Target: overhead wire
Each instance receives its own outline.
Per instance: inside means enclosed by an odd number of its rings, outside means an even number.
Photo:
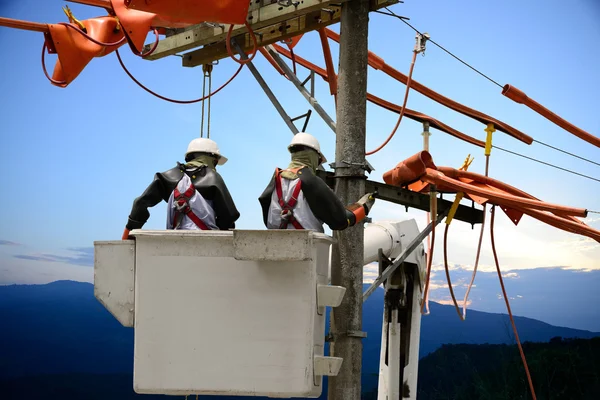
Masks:
[[[533,161],[537,162],[541,164],[555,168],[569,173],[595,181],[600,182],[600,179],[596,178],[574,171],[543,161],[539,160],[535,158],[518,153],[495,145],[492,146],[492,147],[505,152],[527,159]]]
[[[541,141],[534,139],[532,140],[537,143],[555,150],[571,156],[582,160],[595,165],[600,166],[600,163],[591,160],[577,155],[564,150],[551,145]]]
[[[503,85],[499,84],[499,83],[480,71],[464,61],[458,57],[433,40],[428,38],[427,42],[430,42],[460,62],[474,71],[488,80],[503,89]],[[391,14],[389,14],[379,11],[375,11],[378,13],[398,18],[401,21],[407,25],[414,30],[417,34],[422,34],[421,32],[409,23],[407,22],[405,17],[400,16],[396,14],[387,7],[384,8]]]
[[[428,38],[427,42],[430,42],[457,60],[463,64],[500,88],[504,88],[504,86],[498,83],[498,82],[463,60],[448,50],[431,38]],[[600,163],[591,160],[577,155],[554,146],[539,140],[533,139],[534,142],[563,153],[595,165],[600,166]],[[387,7],[384,8],[390,13],[387,13],[377,10],[377,13],[397,18],[412,29],[419,34],[423,34],[418,29],[405,20],[408,19],[395,13]]]

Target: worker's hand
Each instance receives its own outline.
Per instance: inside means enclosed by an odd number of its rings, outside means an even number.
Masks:
[[[129,235],[130,231],[129,229],[125,228],[122,236],[122,240],[127,240],[129,239]]]
[[[374,193],[367,193],[356,202],[361,205],[365,208],[365,212],[368,216],[368,214],[372,207],[375,201]]]

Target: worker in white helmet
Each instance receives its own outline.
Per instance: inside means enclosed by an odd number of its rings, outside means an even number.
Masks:
[[[326,158],[321,151],[318,139],[307,133],[299,133],[294,136],[288,148],[291,154],[291,162],[286,170],[277,168],[269,184],[259,198],[263,213],[264,224],[269,229],[306,229],[324,233],[323,223],[327,224],[332,230],[342,230],[354,225],[364,219],[372,207],[375,200],[372,193],[368,193],[356,202],[346,207],[324,181],[316,176],[316,170],[322,163],[326,162]]]
[[[221,154],[217,145],[213,140],[206,138],[196,138],[189,143],[185,156],[185,164],[177,163],[176,167],[161,173],[156,173],[154,180],[140,197],[135,199],[122,238],[127,240],[130,230],[141,229],[151,215],[147,209],[153,207],[163,200],[168,203],[167,218],[167,229],[198,230],[227,230],[235,227],[235,222],[240,215],[228,190],[222,178],[216,170],[216,166],[225,164],[228,159]]]

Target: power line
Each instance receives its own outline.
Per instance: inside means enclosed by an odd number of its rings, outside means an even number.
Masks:
[[[503,86],[496,81],[481,72],[458,57],[433,40],[432,39],[428,39],[431,43],[438,47],[445,52],[463,64],[479,74],[498,86],[498,87],[503,88]],[[577,155],[561,149],[551,145],[538,140],[532,140],[537,143],[547,147],[571,156],[595,165],[600,166],[600,163],[591,160]],[[384,8],[390,13],[386,13],[381,11],[375,11],[380,14],[397,18],[419,34],[423,34],[419,30],[410,24],[407,20],[408,18],[396,14],[391,10],[387,7]]]
[[[499,84],[499,83],[483,73],[464,61],[458,57],[433,40],[428,38],[429,43],[430,42],[460,62],[482,76],[499,87],[503,89],[503,85]],[[420,34],[422,33],[409,23],[406,21],[406,17],[399,16],[389,9],[390,8],[384,7],[390,14],[379,11],[375,11],[384,15],[395,17],[399,19],[404,23],[414,30],[416,33]]]
[[[505,152],[527,159],[546,165],[566,172],[586,178],[595,181],[600,182],[600,179],[595,178],[590,176],[579,173],[562,167],[549,163],[515,152],[493,145],[492,147],[496,148]]]
[[[555,150],[574,157],[588,162],[595,165],[600,166],[600,163],[591,160],[566,151],[548,144],[535,139],[533,139],[533,141],[539,144],[546,146]]]

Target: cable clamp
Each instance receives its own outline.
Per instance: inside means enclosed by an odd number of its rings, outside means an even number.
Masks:
[[[368,173],[370,173],[376,169],[366,160],[362,163],[352,162],[346,160],[342,160],[338,163],[334,162],[329,164],[330,167],[335,170],[335,169],[342,168],[359,167],[364,170]]]
[[[416,42],[414,50],[415,53],[423,53],[423,57],[425,55],[426,45],[427,40],[430,39],[430,35],[427,33],[417,33],[416,36]]]

